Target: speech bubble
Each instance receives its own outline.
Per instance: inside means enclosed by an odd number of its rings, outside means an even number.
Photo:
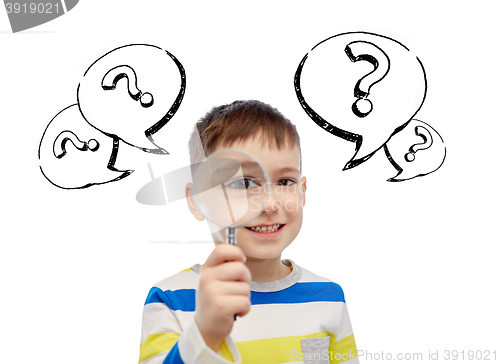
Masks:
[[[144,44],[133,44],[117,48],[107,53],[92,64],[85,73],[79,85],[77,94],[79,107],[84,117],[89,123],[110,137],[117,137],[129,144],[148,152],[160,154],[169,154],[166,150],[154,143],[153,137],[173,116],[178,109],[185,93],[186,78],[183,66],[171,53],[156,46]]]
[[[406,46],[391,38],[367,32],[355,32],[336,35],[317,44],[309,53],[304,56],[296,71],[294,82],[296,94],[302,107],[313,121],[326,131],[343,139],[356,143],[356,150],[353,156],[345,165],[344,170],[355,167],[370,158],[394,134],[405,126],[419,110],[425,99],[427,85],[425,71],[418,57],[412,54]]]
[[[48,125],[41,139],[38,153],[42,174],[55,186],[65,189],[73,189],[86,188],[97,184],[101,184],[118,180],[127,176],[133,171],[127,170],[123,171],[117,170],[114,166],[118,151],[119,139],[108,137],[87,123],[81,114],[76,103],[64,109],[55,116]]]
[[[443,140],[437,131],[428,124],[416,119],[412,119],[405,128],[393,136],[384,146],[384,150],[390,162],[398,171],[397,175],[389,179],[390,182],[398,182],[429,174],[439,169],[444,162],[446,155],[446,148]]]

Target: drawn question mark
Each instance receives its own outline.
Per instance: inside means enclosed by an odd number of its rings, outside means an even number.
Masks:
[[[346,45],[345,51],[351,62],[366,61],[374,66],[374,70],[367,74],[356,83],[354,90],[354,95],[357,99],[352,106],[352,110],[355,115],[361,118],[366,117],[373,110],[373,104],[367,97],[369,96],[371,87],[382,80],[387,74],[390,68],[390,61],[386,53],[376,45],[372,43],[363,41],[353,41]]]
[[[415,144],[410,147],[408,153],[406,153],[404,157],[407,162],[411,162],[415,160],[415,155],[419,150],[423,150],[427,149],[431,147],[433,143],[433,139],[431,133],[425,128],[421,126],[415,126],[415,134],[421,137],[425,142]]]
[[[58,135],[55,140],[53,146],[53,152],[55,157],[59,159],[65,156],[67,152],[66,149],[66,144],[69,140],[79,151],[85,151],[90,150],[94,152],[99,149],[99,144],[97,140],[91,139],[87,142],[81,141],[72,131],[65,130]]]
[[[142,107],[147,108],[153,105],[154,101],[152,93],[147,92],[143,93],[137,86],[137,79],[136,74],[133,68],[127,65],[122,65],[114,68],[108,71],[105,75],[102,80],[101,85],[104,90],[114,90],[118,81],[123,78],[127,78],[127,85],[129,94],[132,99],[136,100],[140,100]]]

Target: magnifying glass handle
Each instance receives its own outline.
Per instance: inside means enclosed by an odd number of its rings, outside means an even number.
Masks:
[[[228,244],[237,245],[236,228],[232,227],[227,227],[226,230],[226,244]]]
[[[228,244],[237,245],[236,232],[236,228],[231,227],[227,227],[226,230],[226,244]],[[236,322],[237,316],[237,314],[234,315],[234,319]]]

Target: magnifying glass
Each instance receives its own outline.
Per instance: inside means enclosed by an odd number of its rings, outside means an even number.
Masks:
[[[207,160],[198,165],[193,177],[192,193],[195,205],[205,218],[221,229],[225,227],[226,243],[236,245],[237,243],[236,228],[246,225],[260,215],[264,209],[267,202],[269,192],[266,186],[269,179],[266,171],[260,162],[248,152],[236,149],[222,149],[216,151],[208,156]]]

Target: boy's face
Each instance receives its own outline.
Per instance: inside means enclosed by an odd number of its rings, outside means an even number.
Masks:
[[[261,260],[272,259],[280,256],[282,251],[295,239],[301,228],[303,217],[303,207],[305,203],[306,177],[300,177],[300,163],[299,150],[297,146],[278,149],[268,147],[267,143],[261,144],[258,134],[255,138],[250,138],[244,142],[238,142],[215,149],[233,148],[242,150],[251,154],[260,161],[268,173],[270,186],[268,186],[269,196],[266,206],[259,216],[245,226],[237,229],[237,244],[242,249],[249,260]],[[211,225],[211,229],[216,232],[212,234],[215,242],[220,243],[225,242],[225,230]],[[192,203],[190,203],[190,209],[196,217],[200,219],[199,212],[194,211]],[[277,224],[279,229],[274,231]],[[266,226],[265,232],[262,227]]]

